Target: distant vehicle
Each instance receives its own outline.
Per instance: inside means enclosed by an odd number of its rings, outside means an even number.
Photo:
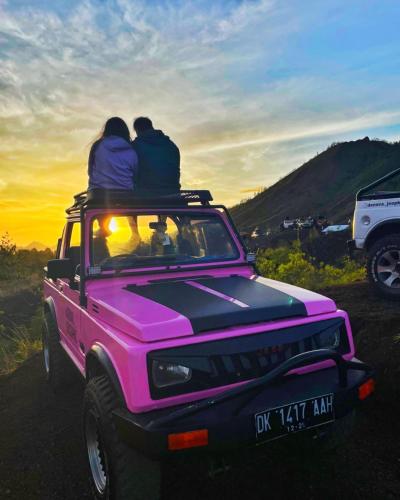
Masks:
[[[367,272],[369,281],[374,290],[385,297],[400,300],[400,169],[397,169],[363,188],[356,194],[356,202],[353,220],[353,238],[347,242],[351,257],[354,251],[364,251],[367,257]]]
[[[93,497],[99,500],[154,500],[159,498],[163,464],[176,457],[188,457],[199,452],[214,474],[216,460],[228,461],[233,451],[264,445],[279,438],[289,440],[302,431],[305,439],[329,448],[345,444],[353,428],[355,412],[375,389],[372,368],[357,360],[348,314],[337,308],[335,302],[319,294],[258,276],[253,262],[255,257],[243,246],[227,210],[220,205],[211,205],[212,197],[208,191],[183,191],[171,196],[152,198],[135,198],[133,193],[80,193],[67,211],[67,221],[54,259],[48,262],[44,282],[43,362],[48,383],[59,392],[61,403],[69,384],[68,371],[71,364],[78,368],[85,386],[82,409],[83,434]]]
[[[285,218],[281,224],[280,226],[281,230],[294,229],[298,228],[297,227],[297,221],[296,219],[292,219],[288,217],[285,217]]]
[[[328,226],[324,229],[321,232],[324,234],[332,233],[337,232],[341,232],[349,229],[350,226],[347,224],[343,225],[334,225]]]
[[[255,239],[261,237],[263,235],[261,229],[257,227],[256,227],[251,234],[251,238]]]
[[[315,224],[315,220],[311,217],[310,216],[304,219],[299,219],[297,225],[300,229],[311,229]]]
[[[319,229],[321,230],[325,228],[329,225],[328,221],[326,217],[321,215],[318,215],[315,220],[315,226]]]

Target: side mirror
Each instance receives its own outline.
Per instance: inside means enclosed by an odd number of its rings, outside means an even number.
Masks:
[[[71,259],[66,258],[62,259],[53,259],[48,261],[47,268],[47,277],[54,280],[60,278],[65,278],[72,279],[74,275],[73,265]]]

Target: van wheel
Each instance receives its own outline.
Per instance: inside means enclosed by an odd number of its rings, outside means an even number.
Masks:
[[[161,468],[159,463],[152,461],[125,445],[120,439],[112,417],[113,410],[122,405],[106,376],[100,376],[91,379],[87,384],[84,396],[83,417],[83,429],[89,465],[91,489],[94,497],[99,500],[155,500],[160,498]]]
[[[43,357],[46,380],[50,385],[54,392],[58,392],[70,382],[74,374],[72,366],[59,342],[59,334],[57,325],[50,313],[46,312],[45,311],[44,316],[42,332],[42,341]]]
[[[384,297],[395,300],[400,300],[400,236],[394,235],[390,235],[380,239],[374,243],[368,252],[367,267],[367,272],[368,278],[375,291]]]

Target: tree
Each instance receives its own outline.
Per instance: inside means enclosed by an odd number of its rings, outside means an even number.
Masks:
[[[15,255],[16,251],[16,246],[14,242],[12,240],[8,232],[7,232],[0,237],[0,258],[3,257],[11,257]]]
[[[15,263],[16,246],[7,232],[0,237],[0,279],[8,279],[12,274]]]

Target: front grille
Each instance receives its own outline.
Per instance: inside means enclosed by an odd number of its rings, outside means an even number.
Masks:
[[[323,348],[332,348],[343,355],[350,351],[346,328],[342,317],[333,319],[301,325],[294,327],[239,337],[195,344],[165,350],[151,351],[148,355],[148,369],[151,395],[153,399],[159,399],[185,393],[193,392],[236,383],[259,377],[267,373],[286,360],[298,354]],[[182,365],[192,370],[192,378],[187,382],[165,387],[156,387],[152,379],[152,365],[154,361]],[[334,345],[326,345],[330,340],[335,341]]]

